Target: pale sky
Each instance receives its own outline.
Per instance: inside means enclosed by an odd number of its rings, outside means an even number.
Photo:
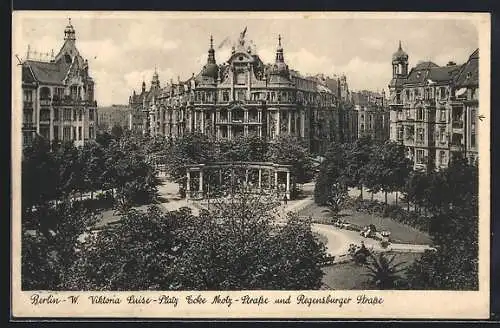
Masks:
[[[176,15],[169,13],[127,13],[115,14],[62,12],[52,13],[31,13],[14,17],[13,26],[13,53],[21,58],[25,57],[28,44],[38,52],[58,52],[63,43],[64,30],[70,16],[76,32],[76,44],[82,56],[89,60],[90,72],[96,83],[96,98],[100,106],[108,106],[112,104],[127,104],[129,96],[133,90],[139,91],[144,77],[148,87],[156,64],[162,85],[171,80],[186,79],[200,71],[206,60],[210,34],[213,34],[217,63],[222,63],[229,58],[231,43],[217,49],[224,39],[236,40],[243,29],[247,27],[246,40],[255,44],[258,54],[265,63],[273,62],[279,33],[281,34],[285,60],[290,67],[304,74],[346,74],[350,89],[379,91],[387,86],[391,77],[391,56],[397,49],[399,39],[409,56],[410,67],[423,60],[430,60],[442,66],[451,60],[462,64],[478,46],[478,31],[474,20],[462,17],[431,18],[425,13],[419,18],[400,16],[373,19],[366,16],[341,14],[335,16],[315,18],[300,16],[285,18],[271,14],[251,15],[238,13],[216,18],[210,13],[201,17],[190,14]]]

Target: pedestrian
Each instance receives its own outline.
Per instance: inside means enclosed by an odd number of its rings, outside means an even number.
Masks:
[[[288,201],[287,196],[285,193],[283,200],[285,205],[287,205],[287,199]]]

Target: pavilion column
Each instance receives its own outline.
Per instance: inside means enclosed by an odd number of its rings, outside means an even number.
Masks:
[[[194,131],[196,131],[198,123],[197,125],[197,111],[193,111],[193,114],[194,118],[193,116],[194,126]]]
[[[276,136],[279,136],[280,134],[280,110],[278,109],[276,113]]]
[[[247,126],[248,120],[248,110],[246,107],[244,110],[244,118],[243,122],[245,123],[244,128],[244,136],[247,137],[248,135],[248,124]]]
[[[301,137],[304,138],[305,136],[305,115],[304,111],[301,111],[300,116],[301,114],[301,119],[300,121],[301,125],[300,130],[301,128]]]
[[[49,133],[49,140],[52,141],[54,140],[54,133],[53,135],[54,129],[54,107],[51,106],[50,109]],[[77,137],[78,139],[78,136]]]
[[[211,115],[211,126],[210,124],[211,133],[215,132],[214,131],[215,125],[215,112],[212,112]]]
[[[287,111],[288,123],[288,134],[291,135],[291,114],[290,110]]]
[[[201,124],[200,128],[202,133],[206,132],[205,131],[205,113],[204,111],[200,111],[201,119]]]
[[[262,173],[262,172],[260,168],[258,170],[258,188],[260,192],[261,189]]]
[[[289,200],[290,198],[290,173],[288,170],[286,173],[286,195]]]
[[[266,134],[269,136],[271,136],[272,133],[270,124],[270,115],[268,112],[266,116],[267,123],[266,127],[267,131],[266,129]]]
[[[231,193],[233,193],[234,189],[233,191],[234,185],[234,168],[231,168],[230,179],[231,186],[230,187]]]
[[[190,179],[191,181],[190,176],[191,178],[190,173],[191,173],[188,168],[187,172],[187,176],[186,191],[186,198],[189,199],[190,197]]]
[[[203,194],[203,171],[204,170],[200,169],[199,174],[199,192],[202,196]]]
[[[274,175],[274,180],[275,180],[274,184],[276,189],[278,190],[278,172],[279,171],[275,170]]]

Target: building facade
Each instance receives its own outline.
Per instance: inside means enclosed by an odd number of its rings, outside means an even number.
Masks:
[[[389,139],[390,123],[389,125],[390,119],[389,120],[390,113],[385,96],[385,92],[379,93],[363,90],[364,91],[351,92],[351,101],[352,107],[357,115],[357,139],[367,135],[373,140],[380,142],[384,142]]]
[[[106,132],[110,132],[114,126],[118,126],[125,130],[130,128],[130,116],[131,112],[129,106],[125,105],[114,105],[107,107],[98,107],[98,131]]]
[[[45,61],[33,59],[29,47],[26,58],[22,63],[23,121],[22,131],[23,137],[23,145],[29,144],[33,138],[37,134],[49,141],[72,141],[79,147],[89,140],[95,139],[97,124],[97,104],[94,98],[94,82],[89,73],[88,61],[82,57],[76,47],[76,34],[70,20],[64,31],[64,42],[58,54]]]
[[[282,135],[296,136],[305,141],[314,153],[324,152],[330,142],[338,139],[339,122],[338,99],[334,92],[318,77],[306,77],[289,68],[285,60],[284,51],[279,37],[274,64],[264,64],[252,46],[245,44],[245,30],[233,47],[231,57],[223,64],[216,64],[212,38],[211,38],[206,64],[197,75],[193,74],[187,81],[171,81],[161,88],[157,71],[153,76],[150,89],[146,91],[146,85],[143,81],[141,94],[133,93],[129,100],[133,113],[142,113],[142,127],[145,134],[172,137],[181,136],[185,133],[198,132],[214,136],[216,138],[232,138],[255,135],[271,140]]]
[[[414,161],[414,169],[420,170],[446,168],[453,157],[459,154],[473,160],[477,159],[477,150],[476,131],[479,88],[478,79],[478,66],[479,54],[477,49],[462,66],[450,61],[446,66],[439,66],[432,62],[422,62],[418,64],[408,72],[408,55],[403,51],[400,43],[399,47],[392,57],[393,77],[389,85],[390,95],[390,138],[401,143],[406,146],[408,157]]]

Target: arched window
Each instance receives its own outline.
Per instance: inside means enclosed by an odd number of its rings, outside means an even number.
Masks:
[[[46,87],[42,87],[40,90],[40,98],[43,99],[49,99],[51,97],[51,93],[50,88]]]
[[[68,64],[71,64],[72,60],[71,56],[67,53],[66,53],[64,57],[65,58],[65,62]]]
[[[243,122],[244,118],[244,112],[242,108],[239,107],[232,110],[232,118],[233,122]]]

